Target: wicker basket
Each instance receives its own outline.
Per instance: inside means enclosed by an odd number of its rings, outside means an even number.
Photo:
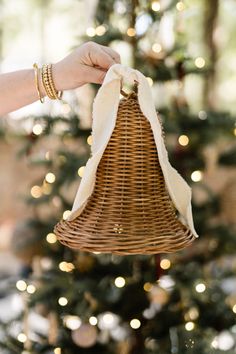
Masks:
[[[165,182],[158,158],[157,150],[150,124],[141,111],[138,101],[136,89],[129,94],[122,92],[125,97],[120,100],[115,128],[97,169],[95,186],[92,194],[89,198],[85,207],[81,214],[72,221],[61,220],[55,227],[54,231],[61,243],[71,248],[91,252],[114,253],[122,255],[135,254],[145,254],[168,253],[180,250],[190,245],[195,238],[191,231],[179,220],[173,204],[166,189]]]

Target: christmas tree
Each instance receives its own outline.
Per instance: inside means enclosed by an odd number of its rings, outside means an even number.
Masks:
[[[219,7],[218,1],[209,1],[198,9],[202,14],[201,35],[205,42],[204,56],[191,57],[188,52],[190,39],[186,27],[191,25],[187,16],[196,2],[192,1],[98,0],[93,26],[88,28],[82,41],[92,40],[104,45],[110,45],[125,51],[127,64],[141,71],[147,78],[152,87],[160,118],[163,122],[169,156],[172,164],[193,188],[193,212],[196,228],[200,238],[185,250],[172,254],[158,254],[154,256],[123,256],[73,251],[59,244],[52,228],[61,217],[66,218],[71,208],[75,189],[90,153],[91,129],[83,128],[80,115],[66,103],[62,104],[62,115],[54,117],[46,116],[35,118],[32,132],[24,136],[25,146],[21,152],[35,168],[43,168],[44,172],[31,188],[27,202],[35,207],[32,217],[18,225],[13,236],[12,249],[16,256],[22,259],[24,266],[18,279],[10,284],[13,293],[17,292],[22,305],[17,317],[1,323],[4,334],[0,338],[0,346],[4,354],[39,354],[109,353],[136,354],[234,353],[236,347],[235,334],[236,294],[234,288],[234,276],[236,265],[234,252],[235,232],[235,179],[229,180],[223,192],[217,193],[213,186],[217,183],[219,165],[224,175],[235,167],[235,120],[226,112],[214,110],[214,91],[216,83],[217,48],[213,38]],[[187,80],[192,74],[202,79],[202,97],[196,97],[201,108],[195,111],[186,97]],[[168,86],[173,93],[162,98],[160,89]],[[99,87],[93,84],[94,94]]]

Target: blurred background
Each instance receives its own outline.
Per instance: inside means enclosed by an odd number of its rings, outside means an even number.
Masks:
[[[61,246],[53,233],[53,228],[58,220],[69,212],[90,152],[91,138],[92,104],[99,85],[86,85],[74,91],[65,92],[63,102],[46,101],[43,105],[38,102],[0,118],[0,195],[0,346],[2,354],[72,354],[76,353],[135,354],[236,353],[236,167],[236,67],[235,63],[236,53],[236,0],[152,0],[0,0],[0,72],[6,72],[29,68],[36,62],[40,65],[59,61],[78,45],[90,40],[112,47],[120,53],[122,63],[140,70],[148,79],[156,106],[166,134],[166,143],[171,163],[193,188],[193,212],[196,229],[200,237],[186,250],[173,254],[159,254],[155,256],[117,256],[74,252]]]

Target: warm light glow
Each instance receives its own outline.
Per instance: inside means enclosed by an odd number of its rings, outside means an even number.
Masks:
[[[195,64],[197,68],[203,68],[205,65],[205,59],[201,57],[199,57],[195,59]]]
[[[137,319],[132,319],[130,322],[130,324],[131,328],[136,329],[137,329],[141,326],[141,322]]]
[[[81,177],[83,177],[83,173],[84,173],[85,166],[81,166],[78,170],[78,175]]]
[[[105,34],[106,30],[105,26],[101,25],[97,27],[95,31],[98,36],[101,36]]]
[[[31,194],[33,198],[40,198],[42,195],[42,190],[40,186],[35,185],[35,187],[34,185],[31,189]]]
[[[201,181],[202,179],[202,172],[198,170],[197,170],[193,172],[192,171],[191,177],[192,181],[197,182]]]
[[[26,342],[27,338],[27,337],[24,333],[20,333],[17,338],[19,342],[24,343]]]
[[[169,259],[162,259],[160,263],[160,267],[163,269],[165,269],[165,270],[170,268],[171,264],[171,263]]]
[[[152,78],[148,77],[146,77],[146,78],[148,82],[149,86],[153,86],[153,82]]]
[[[57,242],[57,238],[55,234],[53,233],[49,233],[46,237],[46,239],[48,243],[53,244]]]
[[[91,316],[89,319],[89,323],[94,326],[97,325],[98,321],[96,317],[95,316]]]
[[[180,11],[186,10],[185,9],[185,5],[183,1],[179,1],[176,5],[177,10]]]
[[[162,46],[158,43],[154,43],[152,46],[152,50],[157,53],[160,53],[162,49]]]
[[[68,302],[67,298],[63,297],[60,297],[58,300],[59,305],[61,306],[65,306],[69,303]]]
[[[211,344],[211,346],[215,349],[219,348],[218,347],[218,341],[217,337],[215,337]]]
[[[62,352],[61,353],[61,348],[58,347],[54,349],[54,354],[61,354]]]
[[[27,289],[27,285],[25,281],[23,280],[19,280],[18,282],[17,280],[16,287],[19,291],[25,291]]]
[[[120,288],[124,287],[126,282],[124,278],[122,277],[118,277],[114,280],[116,281],[114,282],[116,287]]]
[[[189,144],[189,140],[188,136],[184,135],[183,135],[179,136],[179,137],[178,141],[181,146],[187,146]]]
[[[36,124],[34,125],[32,130],[35,135],[39,135],[43,132],[43,128],[40,124]]]
[[[46,160],[50,160],[50,152],[48,150],[45,154],[45,158]]]
[[[136,30],[133,28],[128,28],[127,33],[128,36],[133,37],[136,35]]]
[[[35,286],[31,284],[32,285],[28,285],[26,290],[27,290],[28,293],[31,294],[35,293],[36,289],[36,287]]]
[[[184,316],[186,321],[189,320],[196,320],[199,316],[199,312],[197,308],[195,307],[191,307],[193,308],[190,308],[188,312],[184,315],[186,316]]]
[[[236,304],[235,304],[232,309],[235,314],[236,312]]]
[[[91,27],[88,27],[86,31],[86,34],[90,37],[94,37],[96,35],[96,31],[95,28]]]
[[[150,292],[152,290],[153,286],[150,282],[146,282],[143,287],[146,292]]]
[[[194,329],[195,325],[193,322],[187,322],[185,325],[185,329],[188,331],[190,331]]]
[[[153,1],[151,6],[153,11],[157,12],[160,11],[161,6],[160,5],[159,1]]]
[[[67,211],[64,211],[63,215],[63,219],[66,220],[67,220],[67,219],[71,213],[71,211],[69,210],[65,210]]]
[[[92,135],[90,135],[89,137],[88,135],[87,142],[90,146],[91,144],[92,146]]]
[[[62,271],[66,272],[70,272],[75,269],[75,265],[74,267],[73,263],[63,261],[63,263],[62,261],[59,265],[59,269]]]
[[[51,172],[47,173],[47,175],[45,176],[45,180],[49,183],[54,183],[56,179],[55,175],[52,173]]]
[[[82,323],[81,319],[77,316],[71,316],[69,315],[64,318],[64,322],[67,328],[72,329],[70,330],[75,330],[79,328],[80,327]]]
[[[195,288],[198,293],[203,293],[206,289],[206,288],[205,284],[201,283],[200,283],[198,284],[197,284]]]
[[[114,317],[111,313],[106,313],[103,317],[103,321],[107,324],[109,324],[113,323]]]
[[[236,137],[236,128],[234,128],[234,134]]]

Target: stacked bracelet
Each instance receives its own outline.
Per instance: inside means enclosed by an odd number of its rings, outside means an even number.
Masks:
[[[40,102],[43,103],[44,103],[44,99],[41,94],[39,86],[39,69],[37,64],[35,62],[33,65],[35,77],[35,82],[36,88]]]
[[[39,72],[41,71],[41,77],[44,88],[48,97],[53,100],[57,99],[61,100],[62,98],[63,91],[57,91],[53,80],[52,69],[52,64],[45,64],[43,65],[41,70],[38,67],[36,63],[33,66],[35,70],[35,81],[36,87],[40,101],[42,104],[44,101],[40,92],[39,85]]]
[[[52,74],[52,64],[44,64],[42,68],[42,81],[46,92],[49,98],[53,99],[57,99],[61,100],[63,91],[57,91],[54,84]]]

